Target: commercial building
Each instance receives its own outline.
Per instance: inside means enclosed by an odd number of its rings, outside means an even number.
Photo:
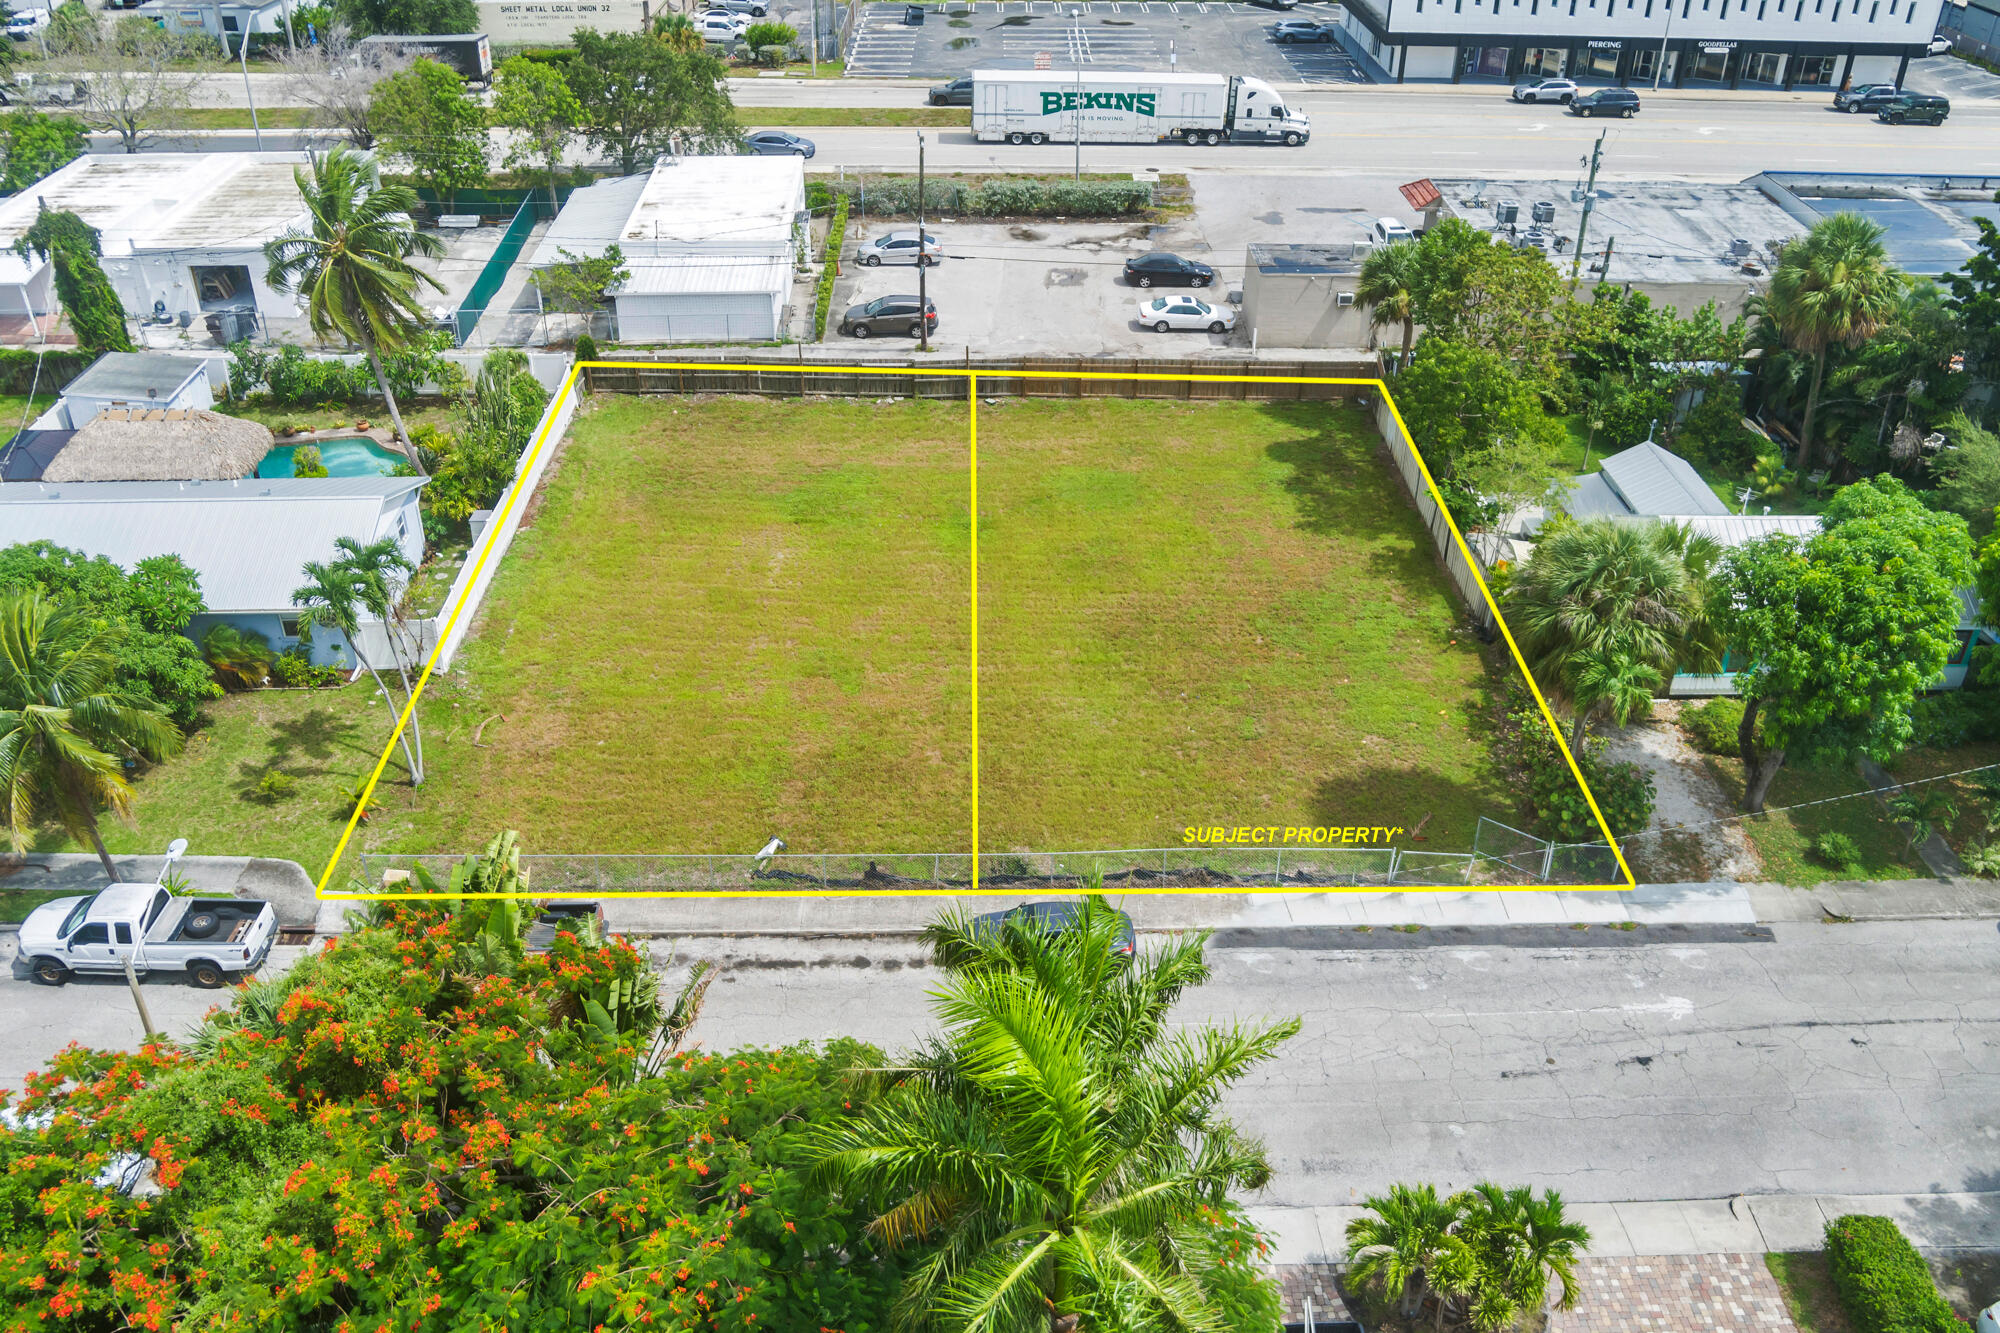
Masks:
[[[203,32],[225,43],[233,55],[238,49],[239,34],[247,32],[260,35],[283,34],[288,10],[306,7],[304,0],[255,0],[246,4],[243,0],[190,4],[183,0],[146,0],[137,11],[176,35]]]
[[[1937,27],[1944,0],[1344,0],[1342,38],[1349,51],[1379,79],[1445,81],[1555,77],[1618,85],[1837,88],[1848,82],[1902,82],[1910,58],[1921,56]]]
[[[100,233],[103,267],[129,318],[160,321],[226,343],[263,332],[268,317],[293,318],[297,301],[267,285],[263,243],[308,221],[293,173],[306,159],[303,153],[216,153],[87,154],[0,205],[0,315],[46,317],[55,307],[51,264],[44,256],[16,254],[10,247],[31,228],[41,208],[73,212]]]
[[[763,341],[782,336],[796,263],[803,258],[808,233],[803,160],[796,157],[704,156],[661,158],[649,173],[600,183],[573,193],[535,251],[530,264],[537,269],[560,265],[569,257],[596,257],[617,245],[630,278],[608,293],[616,311],[616,337],[623,342]]]
[[[1362,262],[1370,245],[1366,242],[1318,244],[1253,244],[1247,247],[1243,284],[1241,327],[1249,332],[1258,348],[1361,348],[1369,345],[1371,330],[1368,308],[1357,301],[1356,292]]]
[[[1958,48],[1989,62],[2000,62],[2000,0],[1968,0],[1968,3],[1944,3],[1939,31],[1952,38]]]

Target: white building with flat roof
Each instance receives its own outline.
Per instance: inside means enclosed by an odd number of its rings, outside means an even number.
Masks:
[[[631,277],[610,293],[616,310],[618,339],[627,342],[770,340],[782,334],[794,265],[802,256],[808,235],[803,160],[797,157],[699,156],[661,158],[648,174],[597,183],[572,194],[530,260],[536,269],[562,264],[565,256],[598,257],[615,244]]]
[[[1379,78],[1395,81],[1567,77],[1583,82],[1642,87],[1669,86],[1839,87],[1848,82],[1901,82],[1909,60],[1922,55],[1942,16],[1942,0],[1344,0],[1342,42]]]
[[[0,204],[0,267],[0,314],[45,316],[56,307],[51,267],[45,257],[15,254],[10,247],[29,230],[41,208],[73,212],[100,233],[103,268],[130,317],[149,320],[159,313],[176,322],[184,313],[197,334],[205,324],[224,342],[251,335],[267,317],[295,318],[298,308],[293,297],[272,290],[265,281],[264,242],[309,222],[293,172],[307,161],[305,153],[217,153],[86,154]]]

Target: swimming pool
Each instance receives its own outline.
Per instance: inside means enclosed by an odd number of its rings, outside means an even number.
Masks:
[[[404,459],[400,452],[382,445],[367,437],[345,437],[293,445],[282,445],[271,450],[258,466],[256,474],[259,478],[289,478],[294,476],[294,451],[300,447],[318,448],[329,477],[353,477],[391,474]]]

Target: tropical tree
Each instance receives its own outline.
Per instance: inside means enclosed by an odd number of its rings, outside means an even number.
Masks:
[[[604,33],[581,27],[574,32],[575,57],[569,62],[567,81],[582,110],[578,125],[590,145],[617,158],[621,174],[636,173],[640,162],[669,151],[693,151],[736,141],[738,132],[726,82],[726,65],[702,49],[684,51],[648,33]]]
[[[1598,519],[1561,525],[1544,535],[1530,558],[1516,572],[1505,594],[1504,612],[1527,663],[1544,689],[1569,705],[1572,713],[1571,746],[1581,745],[1590,717],[1603,708],[1620,723],[1650,708],[1650,692],[1682,666],[1705,667],[1719,657],[1720,647],[1709,612],[1708,580],[1722,553],[1715,542],[1675,523],[1630,524]]]
[[[22,256],[34,251],[52,262],[57,294],[81,348],[89,352],[134,351],[122,304],[98,261],[101,253],[100,233],[72,212],[44,208],[14,246]]]
[[[273,287],[298,294],[305,304],[311,329],[320,338],[338,337],[362,346],[385,401],[400,443],[412,466],[422,471],[422,461],[407,432],[383,364],[382,352],[400,350],[427,328],[429,322],[418,296],[421,285],[442,291],[436,280],[409,263],[412,256],[441,259],[446,249],[436,237],[418,230],[407,215],[419,202],[408,186],[378,184],[367,161],[338,144],[307,169],[295,168],[295,180],[311,219],[309,231],[293,230],[266,243],[267,280]]]
[[[1560,1196],[1554,1190],[1537,1197],[1531,1189],[1484,1183],[1441,1200],[1433,1186],[1394,1185],[1387,1195],[1368,1197],[1364,1206],[1375,1215],[1356,1218],[1347,1225],[1349,1280],[1359,1287],[1375,1289],[1399,1303],[1405,1320],[1418,1317],[1426,1303],[1433,1303],[1436,1328],[1458,1325],[1489,1333],[1513,1327],[1526,1313],[1546,1307],[1552,1284],[1560,1289],[1556,1308],[1572,1309],[1577,1296],[1575,1263],[1589,1243],[1589,1229],[1566,1219]]]
[[[1886,230],[1856,213],[1838,213],[1816,224],[1808,234],[1789,243],[1781,251],[1762,309],[1788,344],[1810,359],[1812,370],[1801,429],[1798,468],[1803,473],[1810,470],[1815,418],[1830,348],[1854,348],[1868,340],[1896,311],[1907,278],[1888,261],[1882,240]]]
[[[1381,328],[1400,323],[1402,331],[1402,349],[1398,367],[1408,364],[1414,340],[1415,326],[1413,290],[1421,280],[1421,250],[1417,244],[1397,243],[1378,247],[1369,254],[1362,267],[1355,297],[1369,308],[1371,327]]]
[[[540,169],[548,176],[551,208],[558,206],[557,184],[564,153],[575,138],[575,127],[583,111],[560,69],[548,63],[517,56],[502,62],[496,70],[494,97],[490,115],[494,125],[514,131],[515,136],[504,161],[511,170]],[[688,22],[686,15],[674,14],[674,18]]]
[[[488,146],[485,111],[469,93],[459,72],[430,58],[418,58],[408,69],[380,81],[374,87],[369,113],[369,127],[384,151],[406,160],[417,179],[430,188],[440,204],[448,206],[459,190],[475,186],[486,179]]]
[[[656,15],[653,21],[652,34],[674,50],[684,54],[699,52],[705,44],[701,30],[687,13],[669,12]]]
[[[413,698],[411,672],[420,654],[420,645],[411,642],[402,610],[403,592],[416,568],[393,536],[365,543],[344,535],[334,541],[339,555],[334,567],[350,575],[358,607],[377,618],[384,627],[406,707]],[[406,744],[406,754],[414,756],[413,785],[421,785],[425,776],[420,723],[414,708],[410,708],[407,733],[414,741],[413,749]]]
[[[121,629],[86,613],[45,600],[39,589],[14,588],[0,593],[0,792],[4,792],[11,847],[23,851],[38,824],[52,817],[76,839],[92,845],[109,880],[119,879],[100,835],[96,815],[101,806],[129,819],[133,792],[123,772],[122,752],[130,751],[156,761],[178,751],[182,734],[162,712],[116,685]]]
[[[1228,1284],[1246,1280],[1240,1263],[1213,1245],[1214,1220],[1228,1208],[1231,1187],[1259,1188],[1271,1175],[1264,1153],[1218,1113],[1223,1093],[1298,1030],[1296,1019],[1260,1028],[1168,1027],[1173,1000],[1209,975],[1199,935],[1130,961],[1121,957],[1124,917],[1091,896],[1065,931],[1050,936],[1016,922],[995,936],[954,915],[932,930],[933,954],[947,974],[933,996],[944,1034],[891,1075],[894,1089],[864,1112],[816,1137],[814,1178],[839,1194],[882,1206],[867,1230],[893,1251],[926,1242],[894,1313],[898,1323],[978,1333],[1147,1326],[1223,1328]]]
[[[395,698],[359,643],[360,615],[365,600],[357,570],[337,562],[306,562],[302,571],[307,581],[292,593],[292,603],[301,609],[299,618],[302,636],[309,644],[316,630],[339,632],[351,648],[358,663],[368,671],[386,700]],[[400,739],[413,784],[421,781],[422,768],[413,750],[408,729],[404,729]]]
[[[1384,1195],[1367,1197],[1362,1205],[1375,1216],[1350,1220],[1346,1233],[1349,1263],[1348,1280],[1358,1287],[1378,1289],[1397,1303],[1404,1319],[1413,1318],[1434,1293],[1433,1277],[1441,1267],[1450,1265],[1465,1243],[1451,1232],[1460,1212],[1452,1201],[1440,1198],[1432,1184],[1413,1186],[1397,1183]]]

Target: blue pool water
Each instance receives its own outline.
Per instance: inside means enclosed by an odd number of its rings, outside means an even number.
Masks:
[[[258,466],[256,474],[259,478],[291,478],[294,474],[293,455],[296,447],[316,447],[330,477],[352,477],[390,474],[404,459],[400,453],[365,437],[322,440],[305,446],[283,445],[270,451]]]

